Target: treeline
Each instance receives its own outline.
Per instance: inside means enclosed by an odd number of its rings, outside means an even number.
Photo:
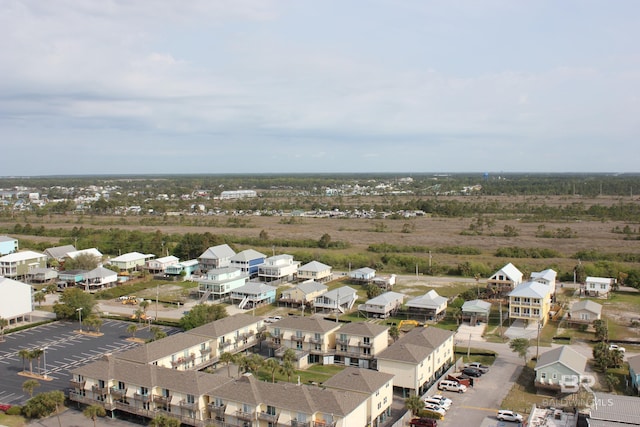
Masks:
[[[480,255],[481,251],[477,248],[460,246],[442,247],[436,247],[432,248],[425,246],[409,246],[405,245],[401,246],[384,243],[378,244],[370,244],[367,249],[369,252],[380,253],[434,253],[460,255]]]

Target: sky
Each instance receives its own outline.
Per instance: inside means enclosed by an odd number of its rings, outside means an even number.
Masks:
[[[417,172],[640,172],[640,2],[635,0],[179,0],[0,0],[0,176],[115,174],[151,174]]]

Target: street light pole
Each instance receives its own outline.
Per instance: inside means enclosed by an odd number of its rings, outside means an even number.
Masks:
[[[539,346],[540,336],[540,332],[542,325],[539,320],[538,322],[537,340],[536,355],[536,360],[538,359],[539,355]]]
[[[43,375],[44,379],[47,379],[47,375],[46,360],[46,350],[49,348],[45,346],[44,348],[43,346],[43,351],[44,367],[44,371]]]
[[[80,332],[82,332],[82,313],[83,307],[79,307],[81,308],[77,308],[76,310],[79,314]]]

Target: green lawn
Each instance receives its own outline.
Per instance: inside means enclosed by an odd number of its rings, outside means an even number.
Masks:
[[[304,384],[309,384],[313,382],[318,383],[322,383],[344,369],[344,366],[336,365],[312,365],[305,370],[296,370],[295,374],[289,379],[276,370],[275,378],[276,382],[288,382],[297,383],[299,375],[300,379],[300,382]],[[260,369],[256,375],[260,380],[271,381],[271,373],[265,369]]]
[[[21,427],[26,426],[26,421],[24,417],[20,416],[13,416],[7,415],[2,412],[0,412],[0,425],[10,427]]]

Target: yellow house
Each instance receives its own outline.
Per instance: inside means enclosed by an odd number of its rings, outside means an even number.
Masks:
[[[300,280],[312,280],[320,282],[329,281],[332,279],[332,267],[324,264],[317,261],[312,261],[308,263],[299,267],[297,273],[297,278]]]
[[[367,426],[377,427],[382,424],[391,414],[391,405],[393,398],[393,375],[384,373],[369,369],[364,369],[352,367],[349,367],[325,381],[322,386],[332,388],[345,390],[364,394],[368,396],[367,407]]]
[[[275,350],[275,355],[280,358],[287,349],[293,349],[296,353],[299,367],[302,368],[311,363],[334,364],[335,333],[342,325],[319,317],[288,316],[274,323],[267,325],[267,330],[270,336],[270,344]]]
[[[388,347],[389,336],[388,333],[388,327],[368,322],[352,322],[341,326],[336,332],[335,345],[335,354],[334,363],[349,366],[357,366],[363,368],[371,368],[374,357]]]
[[[303,305],[310,306],[315,299],[328,291],[328,287],[321,283],[312,280],[308,280],[293,288],[285,289],[278,298],[278,303],[286,306],[297,307]]]
[[[548,315],[551,305],[551,290],[550,286],[537,282],[524,282],[518,286],[508,294],[509,298],[509,317],[512,319],[518,319],[528,321],[534,321],[544,325],[548,319]]]
[[[366,426],[368,395],[349,391],[321,388],[316,386],[298,385],[287,383],[274,383],[259,381],[249,374],[212,391],[211,396],[212,418],[219,423],[214,425],[222,425],[265,427],[279,425],[297,427],[341,427]]]
[[[401,388],[405,395],[412,394],[421,395],[454,361],[454,332],[434,327],[423,328],[419,327],[412,330],[398,340],[377,356],[378,371],[394,375],[394,387]]]

